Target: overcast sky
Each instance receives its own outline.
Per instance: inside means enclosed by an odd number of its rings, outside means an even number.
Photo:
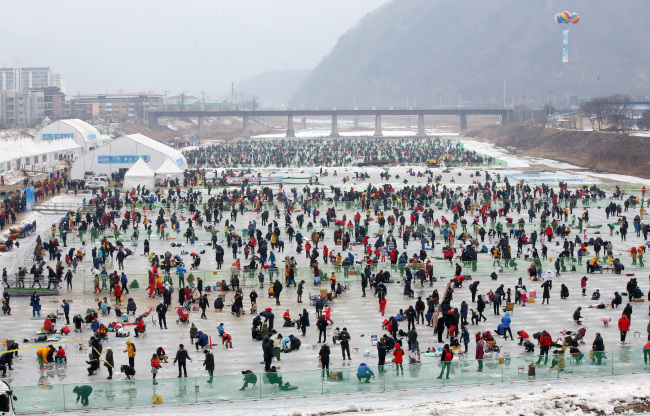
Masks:
[[[196,95],[204,90],[211,95],[228,92],[230,83],[270,70],[314,68],[334,46],[338,38],[368,13],[389,0],[144,0],[130,1],[30,0],[3,2],[0,32],[0,64],[10,65],[17,57],[26,65],[49,66],[63,76],[68,86],[68,94],[105,92],[168,91],[172,94],[185,90]]]

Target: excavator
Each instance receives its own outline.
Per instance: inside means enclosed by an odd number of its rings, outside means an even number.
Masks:
[[[443,162],[447,161],[449,163],[451,160],[451,156],[448,154],[443,154],[436,158],[432,158],[427,160],[427,166],[430,167],[439,167],[441,166]]]

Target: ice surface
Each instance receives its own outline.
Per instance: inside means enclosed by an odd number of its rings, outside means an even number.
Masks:
[[[582,378],[579,387],[571,379],[548,391],[541,392],[543,384],[497,384],[493,386],[445,388],[432,394],[419,394],[415,391],[347,396],[312,397],[281,402],[273,401],[225,403],[195,406],[191,409],[207,412],[227,410],[228,414],[307,414],[338,409],[350,413],[367,409],[366,414],[386,414],[404,406],[413,414],[430,414],[442,405],[453,414],[484,414],[489,408],[491,413],[531,414],[538,409],[545,414],[587,414],[579,407],[583,404],[590,409],[609,409],[615,398],[632,400],[638,392],[648,394],[648,386],[633,375],[614,379]],[[512,322],[513,333],[522,328],[530,334],[545,329],[558,339],[563,329],[577,329],[570,315],[582,305],[587,344],[581,348],[587,352],[596,330],[602,332],[607,350],[620,350],[619,334],[615,324],[621,310],[588,309],[590,298],[580,296],[580,279],[585,273],[581,265],[577,271],[564,273],[555,279],[550,306],[539,302],[516,308]],[[219,345],[214,349],[217,365],[216,376],[232,375],[240,383],[242,370],[262,371],[261,344],[250,341],[250,314],[237,318],[226,311],[218,313],[209,308],[207,320],[200,320],[194,311],[192,319],[200,329],[208,332],[217,343],[215,326],[222,322],[233,337],[234,349],[225,350]],[[35,361],[35,349],[24,351],[7,379],[12,385],[33,390],[55,388],[62,384],[98,383],[105,380],[107,373],[103,367],[98,375],[90,377],[86,374],[85,351],[78,350],[79,341],[62,344],[69,352],[69,363],[63,372],[40,371]],[[360,353],[352,355],[351,372],[362,361],[374,366],[377,358],[361,356],[365,350],[375,352],[370,342],[370,334],[383,335],[376,297],[361,298],[359,285],[354,283],[350,295],[335,301],[332,317],[337,327],[347,326],[352,336],[351,348],[359,348]],[[278,308],[266,295],[260,289],[259,308],[272,307],[276,313],[276,328],[285,336],[300,331],[281,327],[281,315],[287,308],[295,318],[304,306],[310,312],[311,324],[300,351],[282,355],[281,369],[283,373],[316,369],[318,365],[317,351],[307,347],[318,343],[313,307],[296,303],[294,291],[285,288]],[[152,353],[161,344],[172,357],[179,343],[189,344],[189,326],[175,323],[175,313],[171,309],[167,316],[169,330],[163,331],[149,321],[147,338],[129,338],[137,344],[136,366],[138,382],[150,379],[149,362]],[[13,310],[12,316],[0,316],[0,337],[20,340],[33,337],[43,322],[32,319],[29,299],[14,297],[11,302]],[[81,313],[94,306],[99,295],[83,293],[83,278],[89,274],[90,262],[83,262],[84,269],[75,274],[72,291],[62,290],[59,296],[42,297],[43,315],[61,309],[60,302],[63,298],[71,300],[72,313]],[[355,167],[327,168],[329,176],[321,178],[324,185],[341,185],[343,175],[350,175],[353,181],[345,186],[357,189],[381,182],[378,174],[385,169],[374,167],[364,168],[372,177],[367,181],[354,181],[354,172],[363,170]],[[600,289],[603,301],[608,302],[614,291],[624,292],[627,276],[606,274],[589,275],[587,293]],[[211,248],[200,240],[195,247],[172,248],[169,243],[153,237],[150,249],[156,253],[205,250],[200,270],[210,272],[216,268]],[[644,347],[647,322],[645,303],[634,304],[631,331],[624,349]],[[465,141],[466,147],[508,160],[510,166],[499,173],[529,166],[529,161],[483,143]],[[503,274],[496,283],[484,274],[473,274],[474,280],[481,280],[480,294],[503,284],[513,288],[517,276],[525,277],[526,262],[521,259],[518,273]],[[401,285],[389,285],[387,317],[408,306],[414,301],[403,298]],[[644,244],[643,238],[629,233],[626,243],[614,234],[615,253],[629,263],[627,248]],[[147,266],[141,250],[142,234],[135,255],[126,260],[127,275],[146,273]],[[443,184],[452,180],[465,188],[474,180],[468,173],[481,169],[462,168],[443,175]],[[13,267],[14,259],[35,240],[36,234],[21,241],[21,248],[8,253],[0,253],[0,267]],[[284,169],[266,168],[252,171],[289,176],[304,177],[317,168]],[[144,290],[134,291],[130,294],[138,303],[138,313],[155,307],[160,300],[148,298]],[[127,363],[123,340],[111,336],[106,344],[114,349],[116,366]],[[50,227],[60,216],[34,214],[40,235],[47,238]],[[429,327],[419,324],[420,348],[440,346]],[[423,183],[423,179],[407,176],[408,167],[390,167],[391,174],[399,174],[401,178],[392,182],[396,186],[403,186],[402,179],[407,178],[410,184]],[[201,354],[191,349],[190,354],[195,361],[187,365],[190,377],[206,376],[199,361]],[[469,328],[472,335],[479,330],[494,330],[500,319],[488,309],[488,322]],[[516,342],[499,340],[503,350],[514,358],[526,356]],[[177,369],[170,363],[164,365],[157,378],[176,382]],[[604,212],[595,204],[589,210],[592,223],[607,223]],[[295,254],[295,245],[285,238],[285,254],[295,255],[302,268],[308,263],[304,256]],[[649,288],[643,269],[629,269],[638,279],[644,294]],[[242,228],[252,220],[260,221],[256,214],[248,212],[237,219],[237,228]],[[84,196],[61,195],[51,201],[62,203],[79,203]],[[217,276],[228,280],[232,254],[226,249],[226,263]],[[467,286],[455,294],[454,305],[471,300]],[[332,367],[342,367],[339,346],[333,346]],[[434,271],[436,276],[448,277],[454,272],[450,266],[441,266]],[[563,283],[569,287],[570,299],[559,300],[559,286]],[[588,229],[587,237],[596,236],[609,237],[604,229]],[[128,411],[134,415],[154,413],[153,409],[139,408]],[[88,338],[89,329],[80,335],[74,333],[63,340]],[[610,327],[604,327],[600,318],[603,314],[614,319]],[[427,254],[439,256],[442,237],[438,236],[436,248]],[[560,247],[550,244],[548,257],[555,258]],[[346,214],[350,218],[357,210],[338,208],[338,215]],[[165,406],[166,414],[187,414],[187,408],[177,411]],[[410,255],[419,251],[419,244],[411,241],[408,251]],[[308,281],[305,296],[319,290]],[[325,244],[337,251],[329,231]],[[118,383],[118,390],[127,388],[118,376],[110,384]],[[415,289],[429,291],[445,287],[439,281],[431,288]],[[423,363],[436,364],[436,357],[423,357]],[[629,220],[638,213],[638,208],[625,213]],[[483,253],[478,260],[491,264],[491,259]],[[604,176],[581,170],[581,174],[598,178]],[[350,250],[358,258],[362,249],[355,247]],[[436,209],[435,218],[450,214]],[[116,320],[112,316],[99,318],[106,323]],[[635,185],[638,178],[620,177]],[[529,287],[541,292],[538,283],[529,283]],[[29,393],[22,392],[18,398],[29,400]],[[552,407],[559,401],[563,401],[561,408]],[[249,305],[246,288],[245,307]],[[175,293],[172,305],[178,305]],[[338,171],[338,177],[331,176],[334,170]],[[275,253],[281,261],[284,254]],[[115,406],[129,404],[125,400]],[[581,206],[574,214],[583,212]]]

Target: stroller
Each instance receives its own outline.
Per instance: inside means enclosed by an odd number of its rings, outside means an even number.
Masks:
[[[178,308],[177,309],[177,313],[179,317],[176,322],[178,323],[189,324],[189,310],[185,307],[180,307]]]
[[[185,266],[183,261],[180,255],[175,255],[173,259],[174,261],[173,265],[176,267],[183,267]]]
[[[577,348],[579,344],[585,344],[584,339],[584,337],[586,333],[586,328],[582,327],[581,326],[573,335],[573,346]]]

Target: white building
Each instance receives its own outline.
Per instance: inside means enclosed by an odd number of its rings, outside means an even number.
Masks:
[[[44,106],[44,91],[28,91],[24,92],[6,91],[0,91],[0,126],[7,128],[21,128],[35,125],[43,119],[45,115]]]
[[[81,120],[75,119],[66,119],[53,122],[40,130],[34,138],[36,142],[61,140],[66,139],[72,139],[85,150],[89,150],[102,144],[100,132],[93,126]]]
[[[0,91],[26,92],[33,88],[59,87],[62,93],[66,93],[66,88],[65,82],[59,74],[53,73],[49,67],[23,67],[20,60],[15,60],[12,66],[0,68]]]
[[[165,161],[169,159],[182,170],[187,169],[187,161],[181,152],[140,134],[131,134],[119,138],[109,143],[94,149],[77,159],[71,169],[71,179],[83,179],[86,172],[92,172],[96,174],[105,174],[110,177],[112,173],[123,173],[133,166],[139,158],[143,159],[151,169],[155,171],[162,166]]]

